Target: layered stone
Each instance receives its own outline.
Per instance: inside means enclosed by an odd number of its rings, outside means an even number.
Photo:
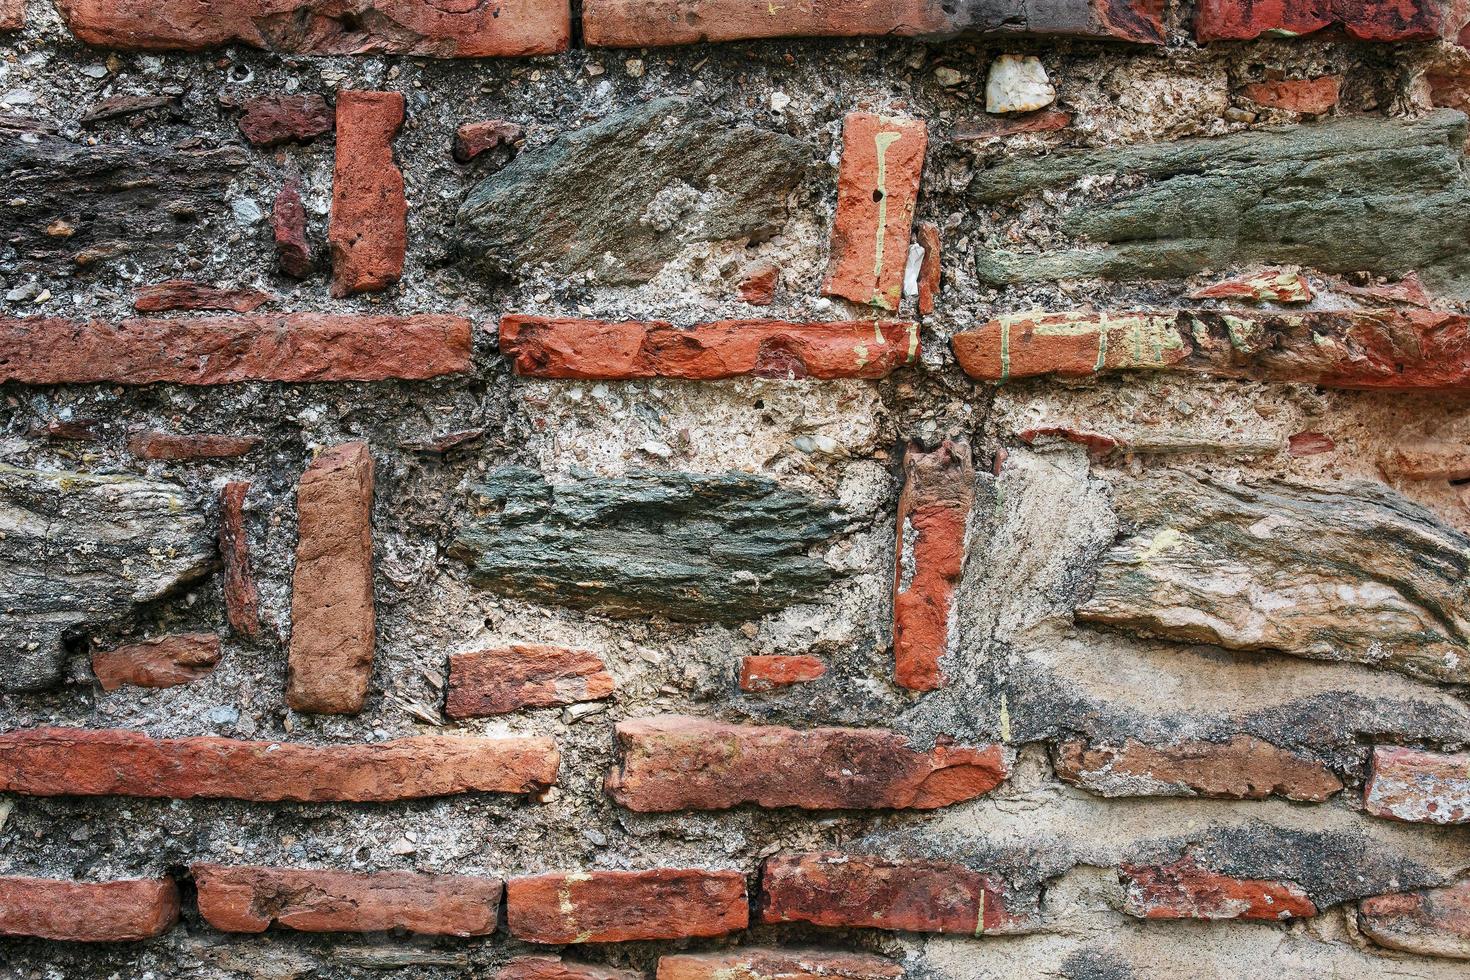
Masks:
[[[444,713],[451,718],[487,717],[528,708],[554,707],[611,697],[615,683],[599,657],[587,651],[548,645],[517,644],[507,647],[452,655],[449,659],[449,683]]]
[[[1130,740],[1118,745],[1098,745],[1076,740],[1061,742],[1052,751],[1057,776],[1105,797],[1157,796],[1198,796],[1233,799],[1263,799],[1272,794],[1299,801],[1322,802],[1342,789],[1342,783],[1327,766],[1249,736],[1238,735],[1225,742],[1190,741],[1156,746]]]
[[[744,874],[733,871],[710,871],[691,869],[659,869],[647,871],[598,871],[548,874],[510,879],[506,887],[507,923],[510,934],[521,941],[545,944],[572,944],[721,936],[747,927],[749,912]]]

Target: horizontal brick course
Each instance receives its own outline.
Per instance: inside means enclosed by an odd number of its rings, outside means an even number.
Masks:
[[[0,935],[33,937],[78,942],[115,942],[147,939],[165,933],[178,921],[180,905],[177,885],[170,879],[145,879],[99,882],[86,882],[24,877],[0,877]]]
[[[262,444],[258,436],[236,436],[221,434],[174,434],[154,431],[136,432],[129,438],[128,449],[136,458],[153,461],[190,461],[194,460],[236,458],[247,454]]]
[[[747,927],[749,910],[743,873],[685,869],[662,869],[646,871],[597,871],[547,874],[510,879],[506,893],[508,927],[512,936],[523,941],[549,944],[603,942],[721,936]]]
[[[38,796],[105,795],[175,798],[222,798],[252,801],[357,802],[390,801],[473,792],[533,793],[555,784],[560,758],[550,738],[485,738],[421,736],[360,745],[308,745],[211,737],[156,739],[135,731],[46,728],[0,734],[0,791]]]
[[[552,707],[609,697],[614,691],[614,681],[599,658],[587,651],[544,645],[514,645],[507,647],[452,655],[449,659],[449,684],[445,708],[446,716],[456,719],[497,715],[522,709]]]
[[[1444,18],[1445,0],[1201,0],[1196,19],[1196,38],[1203,42],[1223,40],[1248,40],[1264,36],[1297,37],[1340,26],[1352,37],[1360,40],[1386,42],[1433,39],[1441,35],[1447,26]]]
[[[1374,748],[1369,779],[1365,788],[1365,808],[1370,814],[1399,821],[1444,824],[1470,823],[1470,753],[1444,754],[1390,746]]]
[[[1342,789],[1342,783],[1326,766],[1248,736],[1237,736],[1226,742],[1193,741],[1151,746],[1131,739],[1119,745],[1067,741],[1058,744],[1053,754],[1058,777],[1105,796],[1168,796],[1191,795],[1237,799],[1262,799],[1273,794],[1296,800],[1322,802]]]
[[[1125,864],[1120,869],[1120,878],[1126,889],[1124,911],[1133,916],[1148,919],[1245,919],[1278,920],[1316,915],[1317,908],[1304,890],[1293,882],[1240,878],[1215,872],[1201,866],[1188,855],[1165,865]]]

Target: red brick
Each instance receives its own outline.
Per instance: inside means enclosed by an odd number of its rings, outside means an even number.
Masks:
[[[758,263],[743,270],[737,286],[737,291],[740,299],[753,305],[769,306],[774,300],[780,277],[780,267],[769,261]]]
[[[517,124],[502,120],[488,120],[464,124],[457,129],[453,149],[453,158],[460,162],[468,162],[486,152],[505,146],[514,150],[516,144],[522,137],[522,127]]]
[[[507,647],[452,655],[449,659],[449,682],[445,713],[451,718],[483,717],[511,712],[524,708],[545,708],[607,698],[614,692],[614,681],[598,657],[587,651],[547,645],[514,645]]]
[[[251,564],[248,536],[244,523],[244,503],[251,485],[248,481],[232,481],[225,485],[221,493],[219,543],[223,566],[223,591],[227,620],[235,632],[249,639],[258,638],[260,631],[258,591]]]
[[[1120,878],[1126,889],[1124,912],[1137,917],[1149,919],[1232,919],[1277,920],[1316,915],[1317,909],[1303,889],[1291,882],[1237,878],[1211,871],[1200,866],[1190,857],[1186,856],[1170,864],[1161,866],[1128,864],[1120,867]]]
[[[744,691],[761,693],[792,685],[814,681],[825,674],[826,666],[819,658],[807,655],[769,655],[765,656],[747,656],[742,658],[739,686]]]
[[[749,910],[744,875],[734,871],[709,871],[690,869],[660,869],[648,871],[598,871],[548,874],[510,879],[506,893],[508,930],[513,937],[528,942],[550,944],[623,941],[721,936],[747,927]]]
[[[917,358],[919,341],[916,324],[899,321],[811,323],[758,320],[715,321],[682,329],[664,321],[611,321],[508,315],[500,321],[500,349],[520,375],[544,378],[620,380],[660,377],[694,380],[713,380],[747,375],[786,379],[880,378]]]
[[[331,714],[356,714],[362,709],[371,677],[375,638],[372,545],[373,462],[366,443],[354,441],[331,448],[314,458],[298,485],[298,542],[292,588],[292,624],[288,662],[287,704],[295,711]]]
[[[898,309],[927,142],[927,127],[922,120],[888,117],[864,111],[847,114],[843,129],[843,148],[838,180],[838,198],[823,294],[891,310]]]
[[[1415,954],[1470,959],[1470,880],[1452,886],[1370,897],[1359,904],[1358,923],[1360,930],[1378,945]]]
[[[1063,130],[1071,126],[1073,117],[1071,113],[1053,109],[1044,109],[1035,112],[1010,116],[987,116],[983,118],[963,121],[956,126],[952,139],[958,141],[969,141],[998,139],[1021,134],[1051,132]]]
[[[1324,433],[1308,431],[1303,431],[1288,436],[1288,454],[1293,457],[1302,457],[1326,453],[1334,451],[1336,447],[1334,440]]]
[[[327,870],[197,864],[190,869],[197,885],[199,913],[209,925],[223,932],[259,933],[274,925],[302,932],[371,932],[402,930],[415,934],[466,937],[494,933],[503,886],[499,878],[395,872],[355,873]]]
[[[254,381],[317,382],[431,378],[470,370],[470,321],[460,317],[428,314],[405,317],[306,313],[276,315],[259,314],[173,319],[134,318],[114,322],[40,318],[0,318],[0,382],[47,384],[108,382],[141,385],[163,382],[206,385]]]
[[[180,906],[177,885],[170,879],[141,879],[100,882],[86,882],[25,877],[0,877],[0,935],[83,942],[112,942],[141,940],[165,934],[178,921]]]
[[[1460,441],[1429,439],[1400,442],[1386,451],[1379,459],[1380,468],[1388,477],[1412,480],[1459,480],[1470,478],[1470,445]]]
[[[911,690],[935,690],[945,684],[939,661],[954,645],[952,599],[964,564],[966,528],[973,498],[974,472],[968,443],[946,441],[935,450],[927,452],[911,444],[904,457],[904,485],[898,508],[894,597],[895,680]]]
[[[723,952],[665,955],[658,960],[656,980],[898,980],[904,972],[901,966],[885,958],[864,953],[775,948],[746,947]]]
[[[1334,284],[1335,290],[1359,300],[1367,300],[1373,306],[1408,305],[1428,310],[1434,306],[1434,299],[1428,292],[1416,273],[1410,272],[1399,281],[1390,283],[1371,283],[1367,285],[1358,285],[1340,280]]]
[[[1002,746],[938,745],[928,752],[911,749],[903,736],[883,729],[827,728],[800,730],[775,726],[729,725],[684,715],[620,722],[615,729],[622,762],[606,776],[605,789],[621,805],[640,812],[727,809],[747,802],[770,808],[839,809],[889,808],[934,809],[979,796],[993,789],[1008,776],[1009,765]]]
[[[205,737],[156,739],[135,731],[45,728],[0,734],[0,791],[37,796],[127,796],[188,799],[199,797],[253,801],[364,802],[391,801],[476,792],[536,793],[555,783],[559,759],[554,742],[548,738],[487,738],[420,736],[362,745],[311,745]]]
[[[990,932],[1016,932],[1024,923],[1007,909],[1004,895],[997,882],[964,866],[936,861],[893,859],[834,851],[777,855],[764,862],[761,881],[761,920],[766,923],[805,922],[824,927],[881,929],[976,936]]]
[[[504,965],[496,976],[498,980],[645,980],[640,971],[618,969],[596,965],[564,960],[559,957],[529,955],[515,957]]]
[[[1241,93],[1247,100],[1265,107],[1313,115],[1325,114],[1339,103],[1340,78],[1328,75],[1310,79],[1288,80],[1253,83],[1245,86]]]
[[[164,688],[190,683],[211,673],[220,659],[220,641],[215,634],[202,633],[166,636],[109,650],[94,650],[91,657],[94,674],[105,691],[111,691],[125,685],[155,688]]]
[[[921,315],[931,315],[934,311],[941,284],[941,239],[939,227],[934,222],[920,222],[917,228],[917,240],[924,250],[918,277],[918,310]]]
[[[342,298],[356,293],[382,291],[398,281],[403,271],[407,240],[407,207],[402,174],[394,162],[391,142],[404,121],[405,98],[398,92],[344,91],[339,93],[336,110],[337,139],[331,215],[328,234],[333,267],[332,296]]]
[[[1200,0],[1195,29],[1197,39],[1202,42],[1222,40],[1250,40],[1264,35],[1301,36],[1340,25],[1354,38],[1371,41],[1429,40],[1439,37],[1445,27],[1440,0]]]
[[[1055,425],[1023,430],[1017,433],[1017,438],[1028,445],[1034,444],[1036,440],[1050,437],[1059,438],[1087,447],[1090,452],[1098,456],[1106,455],[1124,444],[1122,439],[1105,433],[1066,426]]]
[[[259,96],[245,100],[238,126],[248,142],[258,147],[270,147],[293,141],[306,143],[333,130],[334,115],[324,98],[318,94],[278,95]]]
[[[31,426],[26,432],[27,437],[54,442],[83,442],[96,443],[99,438],[96,430],[99,424],[97,419],[73,419],[69,420],[54,419]]]
[[[1108,797],[1129,796],[1198,796],[1238,799],[1262,799],[1273,794],[1294,800],[1322,802],[1342,789],[1342,783],[1326,766],[1242,734],[1226,742],[1189,741],[1163,745],[1148,745],[1130,740],[1118,746],[1090,745],[1081,741],[1062,742],[1054,748],[1055,767],[1058,777]]]
[[[25,23],[25,0],[0,0],[0,31],[16,31],[22,29]]]
[[[1237,300],[1254,303],[1269,302],[1282,304],[1309,303],[1314,295],[1309,282],[1304,276],[1278,269],[1266,269],[1251,274],[1230,278],[1190,293],[1189,299]]]
[[[1000,4],[971,0],[946,6],[921,0],[856,0],[840,3],[802,3],[788,6],[760,4],[739,0],[586,0],[583,6],[583,29],[588,46],[648,47],[750,39],[779,38],[890,36],[948,39],[958,35],[1014,37],[1018,32],[1041,36],[1091,37],[1154,44],[1163,43],[1162,0],[1088,0],[1040,5]]]
[[[170,280],[139,288],[134,295],[134,308],[140,312],[151,313],[182,310],[213,310],[248,313],[276,299],[272,294],[252,289],[224,289],[188,280]]]
[[[130,435],[127,448],[136,458],[154,461],[190,461],[203,459],[236,458],[248,454],[261,444],[261,438],[256,436],[234,436],[219,434],[196,434],[184,435],[153,431],[140,431]]]
[[[1440,824],[1470,823],[1470,753],[1445,754],[1398,747],[1379,746],[1374,749],[1370,774],[1365,790],[1365,809],[1372,815],[1401,821]]]
[[[467,0],[160,0],[59,0],[59,7],[73,33],[86,44],[134,50],[199,50],[239,43],[286,54],[347,55],[378,53],[450,58],[552,54],[566,50],[570,39],[570,12],[567,0],[498,0],[494,5]]]
[[[277,265],[282,273],[292,278],[303,279],[309,278],[315,271],[315,258],[306,233],[306,213],[301,197],[299,181],[291,180],[284,185],[274,201],[271,220]]]
[[[952,345],[961,367],[973,378],[996,381],[1040,375],[1085,376],[1104,370],[1181,370],[1226,377],[1317,384],[1334,388],[1396,390],[1445,390],[1470,384],[1470,317],[1444,311],[1387,310],[1283,312],[1191,310],[1181,311],[1032,313],[1009,315],[953,336]]]

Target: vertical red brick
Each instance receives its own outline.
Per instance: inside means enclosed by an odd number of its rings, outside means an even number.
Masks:
[[[312,248],[307,238],[307,216],[301,196],[300,182],[294,179],[288,181],[281,189],[274,201],[271,220],[278,269],[284,274],[295,279],[308,279],[315,272],[315,261]]]
[[[220,660],[220,642],[216,634],[202,633],[165,636],[139,643],[92,652],[92,665],[95,676],[105,691],[111,691],[125,685],[155,688],[163,688],[189,683],[208,675]]]
[[[221,493],[219,543],[223,564],[223,592],[228,623],[235,632],[249,639],[255,639],[260,635],[259,598],[251,563],[248,535],[244,521],[244,503],[251,486],[250,481],[233,481],[226,484]]]
[[[403,177],[393,160],[392,141],[405,119],[405,98],[400,92],[344,91],[339,94],[336,110],[337,142],[329,238],[333,268],[332,295],[341,298],[355,293],[380,291],[397,282],[402,275],[407,241],[407,209]]]
[[[25,877],[0,877],[0,935],[33,937],[74,942],[112,942],[141,940],[164,934],[177,922],[180,908],[177,886],[171,879],[138,879],[95,883]]]
[[[506,891],[508,929],[513,937],[528,942],[550,944],[604,942],[720,936],[747,927],[749,912],[744,875],[738,872],[685,869],[659,869],[647,871],[601,871],[547,874],[510,879]]]
[[[974,471],[968,443],[946,441],[935,450],[927,452],[911,444],[904,457],[904,486],[900,497],[897,525],[894,623],[895,677],[899,684],[912,690],[934,690],[945,684],[939,661],[954,645],[953,595],[963,569],[967,523],[973,500]]]
[[[922,315],[931,315],[934,311],[941,284],[941,256],[942,240],[938,226],[932,222],[920,222],[918,226],[917,238],[924,251],[919,273],[918,311]]]
[[[844,120],[842,157],[838,181],[838,200],[831,241],[831,254],[822,293],[891,310],[898,309],[927,142],[927,130],[923,121],[855,111]]]
[[[298,487],[299,539],[293,583],[287,702],[293,710],[316,713],[355,714],[363,707],[371,675],[375,634],[371,520],[374,466],[366,442],[350,442],[325,451],[310,464]]]
[[[1124,865],[1118,870],[1126,891],[1124,911],[1136,917],[1150,919],[1254,919],[1274,920],[1314,916],[1318,910],[1305,891],[1293,882],[1237,878],[1203,868],[1190,857],[1186,856],[1168,865]]]

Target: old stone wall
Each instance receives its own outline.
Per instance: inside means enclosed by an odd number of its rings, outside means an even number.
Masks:
[[[0,976],[555,980],[1462,977],[1470,956],[1470,427],[1470,7],[1461,0],[960,0],[0,0]]]

